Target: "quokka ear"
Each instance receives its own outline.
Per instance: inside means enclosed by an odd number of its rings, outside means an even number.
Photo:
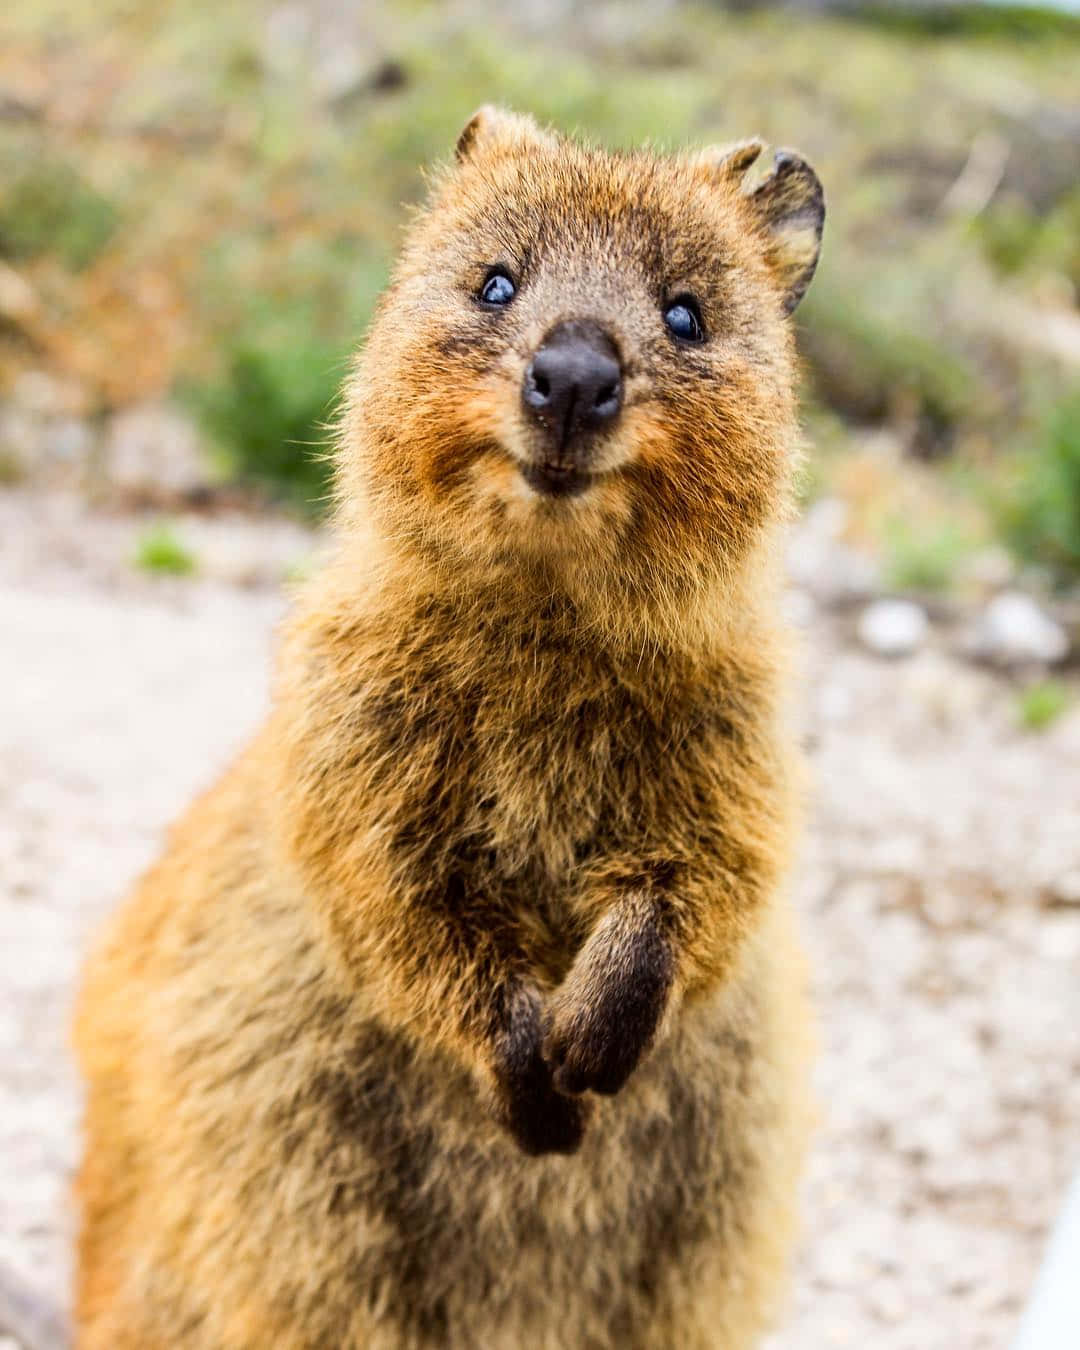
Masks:
[[[455,155],[459,163],[475,158],[480,154],[493,149],[521,149],[533,144],[537,146],[554,144],[554,135],[539,126],[532,117],[489,105],[482,105],[471,117],[461,132],[456,143]]]
[[[708,153],[714,177],[737,180],[767,239],[767,258],[783,287],[785,313],[789,314],[795,309],[810,283],[818,262],[825,216],[824,192],[815,171],[801,156],[791,150],[777,150],[768,172],[749,172],[755,166],[764,147],[758,138]]]
[[[721,178],[740,179],[752,165],[757,161],[764,147],[764,143],[760,138],[754,137],[725,147],[713,148],[703,153],[702,160],[708,163],[714,176]]]

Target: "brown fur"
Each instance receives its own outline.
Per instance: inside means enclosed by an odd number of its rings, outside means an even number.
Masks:
[[[90,965],[78,1015],[78,1048],[89,1084],[82,1174],[76,1343],[85,1350],[260,1347],[723,1348],[751,1346],[775,1306],[807,1122],[802,968],[779,887],[791,853],[798,763],[781,715],[785,645],[778,631],[773,534],[786,513],[795,452],[791,335],[785,316],[814,269],[804,247],[817,179],[779,167],[753,190],[743,180],[756,148],[670,159],[581,148],[510,115],[481,111],[415,223],[348,390],[338,445],[338,557],[301,597],[284,639],[272,714],[251,747],[175,829],[166,853],[116,918]],[[626,398],[619,422],[594,448],[592,487],[576,498],[538,497],[520,478],[537,436],[519,406],[522,369],[552,325],[578,316],[602,323],[621,353]],[[709,340],[679,347],[662,325],[662,302],[686,291],[698,297]],[[520,287],[512,305],[493,313],[474,301],[492,263],[510,268]]]

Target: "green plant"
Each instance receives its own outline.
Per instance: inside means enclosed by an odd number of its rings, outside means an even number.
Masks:
[[[193,573],[198,569],[195,557],[169,525],[157,524],[145,532],[137,542],[135,561],[137,566],[143,570],[162,575],[185,576]]]
[[[976,400],[976,380],[967,360],[928,333],[910,327],[885,298],[878,301],[859,284],[831,283],[827,274],[818,293],[811,289],[804,304],[800,324],[800,343],[813,389],[823,403],[840,414],[857,422],[873,423],[914,414],[918,424],[917,435],[921,450],[932,451],[948,441],[957,425],[969,415]]]
[[[1021,724],[1028,730],[1041,731],[1058,719],[1071,703],[1069,691],[1062,682],[1047,680],[1031,685],[1021,691],[1018,697],[1018,713]]]
[[[1080,35],[1080,20],[1050,5],[1006,3],[929,3],[925,0],[895,0],[891,3],[860,4],[853,1],[841,8],[850,18],[891,31],[913,36],[1003,39],[1009,41],[1027,41],[1075,39]]]
[[[326,427],[341,379],[345,355],[320,341],[311,341],[296,333],[291,341],[242,342],[231,349],[223,376],[217,381],[188,392],[206,430],[220,447],[230,473],[263,486],[276,497],[308,513],[317,514],[326,502],[330,479]]]
[[[884,534],[884,574],[887,585],[900,590],[945,591],[952,584],[959,561],[970,551],[970,542],[966,534],[950,521],[927,525],[916,525],[904,518],[894,517],[886,522]]]
[[[0,445],[0,487],[7,487],[17,485],[24,478],[24,467],[17,454]]]
[[[16,174],[6,187],[0,200],[0,252],[16,258],[30,257],[43,253],[55,253],[71,271],[77,271],[87,266],[106,244],[116,228],[119,215],[114,205],[83,180],[70,165],[46,158],[33,162]]]
[[[1022,198],[1011,196],[994,205],[973,222],[972,227],[984,251],[997,269],[1004,274],[1016,274],[1032,268],[1056,272],[1065,277],[1080,296],[1080,189],[1074,189],[1058,201],[1050,211],[1040,212]]]
[[[1005,533],[1014,550],[1024,559],[1046,567],[1063,579],[1080,575],[1080,391],[1058,402],[1050,412],[1034,448],[1020,458],[1010,494],[999,505]]]

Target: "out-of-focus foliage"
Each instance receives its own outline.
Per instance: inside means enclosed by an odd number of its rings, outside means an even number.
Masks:
[[[829,205],[822,267],[798,316],[811,428],[821,447],[806,475],[807,492],[829,492],[848,448],[871,436],[885,454],[970,465],[971,502],[1008,489],[1016,456],[1056,458],[1031,444],[1044,407],[1065,402],[1079,373],[1080,27],[1074,19],[1013,7],[847,5],[848,15],[687,3],[664,6],[477,0],[453,4],[327,0],[237,0],[226,6],[97,0],[37,0],[6,10],[0,24],[0,258],[33,299],[8,308],[0,275],[0,392],[26,368],[50,370],[77,384],[91,416],[180,391],[231,469],[302,505],[324,497],[323,422],[396,249],[407,207],[424,192],[421,168],[448,155],[460,126],[481,101],[503,102],[610,145],[695,146],[758,133],[775,144],[796,144],[819,168]],[[1062,566],[1076,566],[1051,489],[1024,490],[1039,505],[1018,513],[1051,537]],[[943,565],[913,561],[891,540],[897,570],[941,576]],[[1061,464],[1031,477],[1065,482]]]
[[[977,416],[981,394],[979,377],[970,359],[935,333],[911,320],[886,297],[877,297],[872,281],[863,287],[849,284],[832,266],[824,268],[819,287],[808,295],[800,322],[802,348],[815,392],[828,405],[853,421],[869,424],[898,420],[909,424],[913,450],[932,455],[949,446],[953,434],[965,418]]]
[[[226,467],[306,510],[317,511],[328,490],[329,476],[325,449],[326,415],[338,381],[333,378],[336,363],[319,349],[304,344],[293,350],[241,345],[231,355],[221,378],[194,391],[191,399],[225,454]]]
[[[1001,508],[1008,537],[1021,555],[1063,577],[1080,575],[1080,390],[1052,409],[1033,447],[1020,458],[1011,490],[1003,496]]]
[[[1007,198],[986,211],[975,223],[974,227],[988,257],[999,271],[1008,276],[1041,271],[1055,273],[1068,280],[1080,302],[1080,187],[1077,187],[1047,213],[1041,213],[1020,197]]]
[[[1044,680],[1029,686],[1020,693],[1018,700],[1018,710],[1021,723],[1029,731],[1042,731],[1052,724],[1070,707],[1071,699],[1069,690],[1062,682],[1054,680]]]
[[[950,519],[934,522],[914,521],[906,516],[887,517],[884,533],[885,581],[890,588],[933,592],[947,590],[953,582],[959,564],[972,548],[971,539]]]
[[[45,159],[16,167],[0,191],[0,253],[19,259],[52,253],[67,267],[75,272],[88,265],[107,243],[117,224],[117,211],[110,201],[83,181],[70,164]]]
[[[240,332],[231,334],[225,347],[225,359],[219,373],[186,388],[187,401],[195,408],[221,456],[226,472],[245,478],[306,513],[318,513],[327,500],[331,480],[327,444],[328,423],[347,362],[348,352],[319,337],[308,306],[290,306],[272,315],[262,306]]]
[[[938,36],[1016,40],[1042,40],[1062,36],[1076,36],[1080,23],[1075,17],[1054,7],[1033,4],[979,3],[938,3],[934,0],[913,3],[909,0],[893,0],[887,3],[840,3],[833,7],[863,22],[899,33]]]
[[[172,528],[165,524],[158,524],[142,535],[137,543],[135,559],[136,565],[149,573],[174,576],[186,576],[195,572],[197,567],[196,559]]]

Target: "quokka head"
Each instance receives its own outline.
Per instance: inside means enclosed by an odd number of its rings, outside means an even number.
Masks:
[[[339,446],[339,488],[344,503],[358,502],[388,533],[438,555],[574,577],[576,590],[596,581],[669,594],[736,567],[766,525],[785,511],[796,453],[791,315],[814,275],[824,219],[823,191],[813,170],[794,152],[763,155],[760,141],[667,156],[648,151],[610,152],[573,142],[519,115],[484,107],[461,132],[454,160],[437,175],[427,205],[416,217],[347,392]]]

